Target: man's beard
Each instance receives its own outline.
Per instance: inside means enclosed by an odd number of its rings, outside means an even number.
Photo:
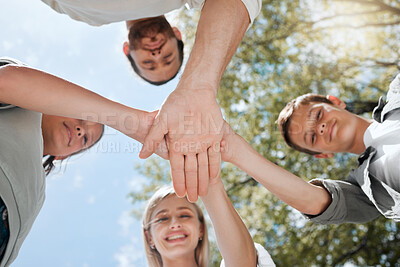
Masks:
[[[172,28],[163,15],[158,17],[151,18],[141,21],[139,21],[132,25],[129,30],[128,38],[130,45],[130,50],[136,50],[141,48],[141,40],[146,37],[153,38],[159,33],[163,33],[167,39],[169,39],[175,36]]]

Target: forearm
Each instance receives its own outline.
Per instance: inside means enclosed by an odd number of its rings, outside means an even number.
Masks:
[[[232,205],[225,191],[222,181],[219,180],[216,184],[209,185],[208,194],[202,197],[201,198],[206,208],[212,222],[216,235],[218,247],[226,263],[226,266],[256,266],[257,260],[256,252],[253,241],[249,233],[247,228],[238,214]]]
[[[213,88],[214,92],[217,92],[218,86],[223,73],[227,65],[235,52],[247,29],[250,23],[249,15],[245,6],[240,0],[208,0],[203,7],[196,33],[196,40],[182,76],[181,81],[186,83],[191,82],[196,85],[188,86],[190,88],[201,88],[202,84],[206,88]]]
[[[132,137],[139,141],[143,141],[145,135],[141,133],[143,125],[140,125],[146,116],[147,112],[134,109],[109,100],[97,94],[72,83],[47,73],[27,67],[8,65],[0,69],[0,102],[11,104],[27,109],[47,114],[87,120],[105,124],[118,130]]]
[[[263,157],[248,144],[243,138],[236,134],[234,144],[239,148],[235,151],[240,151],[232,162],[235,165],[247,173],[280,199],[287,204],[303,213],[313,215],[319,214],[327,208],[331,202],[331,196],[323,187],[317,186],[306,182],[300,178],[280,167],[272,163]]]

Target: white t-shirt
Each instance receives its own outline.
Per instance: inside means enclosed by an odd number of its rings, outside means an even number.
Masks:
[[[370,173],[398,192],[400,192],[400,112],[397,110],[386,115],[386,119],[382,123],[374,122],[368,127],[364,135],[364,143],[366,147],[371,146],[375,148],[377,152],[372,161],[369,169]]]
[[[186,5],[190,8],[197,8],[202,7],[204,0],[41,0],[59,13],[66,14],[75,20],[82,21],[94,26],[98,26],[111,23],[142,18],[159,16]],[[248,11],[251,21],[252,22],[259,13],[261,8],[261,0],[242,0]]]
[[[272,259],[270,255],[265,248],[261,245],[257,243],[254,243],[257,254],[257,267],[274,267],[276,266]],[[225,267],[225,263],[223,259],[220,266],[221,267]]]

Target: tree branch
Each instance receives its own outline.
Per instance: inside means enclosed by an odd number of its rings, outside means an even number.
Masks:
[[[383,10],[390,11],[388,12],[394,13],[400,15],[400,8],[394,7],[387,4],[380,0],[367,1],[363,0],[335,0],[338,2],[347,2],[358,3],[364,5],[371,5],[376,6]]]
[[[343,261],[347,258],[348,258],[354,255],[367,246],[368,236],[369,231],[370,233],[370,228],[368,231],[363,237],[360,244],[352,250],[344,254],[335,261],[334,261],[332,265],[335,266],[342,262]],[[370,227],[373,228],[373,226]]]

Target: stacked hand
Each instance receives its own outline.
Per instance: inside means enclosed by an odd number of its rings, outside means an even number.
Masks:
[[[140,153],[140,158],[146,158],[156,151],[157,147],[165,140],[169,151],[169,156],[171,167],[171,172],[175,191],[178,196],[183,197],[186,193],[189,201],[193,202],[197,200],[198,196],[202,196],[207,194],[209,180],[219,176],[221,163],[220,144],[223,134],[223,120],[221,111],[215,99],[215,95],[214,91],[206,89],[190,90],[177,89],[170,94],[162,106],[155,120],[153,125],[145,139],[143,147]]]

